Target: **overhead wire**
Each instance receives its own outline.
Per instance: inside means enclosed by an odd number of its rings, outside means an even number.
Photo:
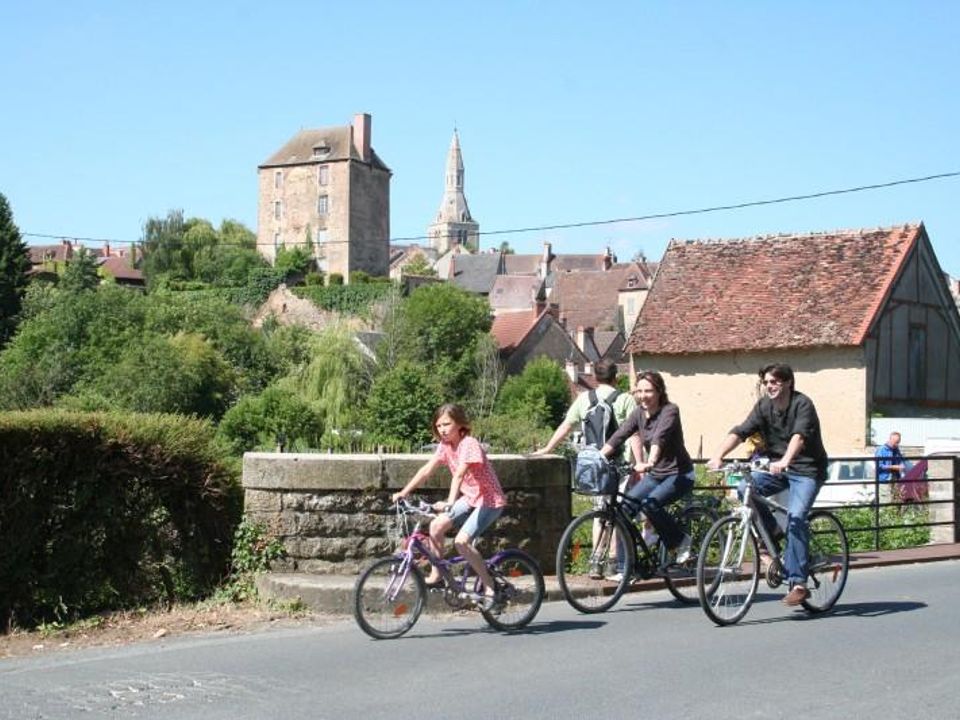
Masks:
[[[652,213],[634,216],[564,223],[557,223],[507,229],[478,231],[477,236],[494,236],[590,227],[711,213],[816,199],[833,196],[883,189],[892,187],[960,177],[960,170],[917,177],[869,184],[846,188],[813,192],[802,194],[689,209]],[[21,236],[34,238],[131,245],[141,244],[143,240],[124,240],[112,238],[79,237],[74,235],[27,232],[21,231]],[[388,243],[399,243],[434,239],[428,235],[389,237]],[[219,245],[244,247],[250,244],[225,241],[219,241]],[[255,246],[274,246],[272,242],[255,242]]]

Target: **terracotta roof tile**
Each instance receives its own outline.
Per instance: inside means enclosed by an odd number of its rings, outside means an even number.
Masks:
[[[681,354],[776,348],[860,345],[890,291],[892,283],[912,248],[925,232],[922,223],[870,230],[847,230],[801,235],[783,235],[724,241],[671,241],[628,342],[627,351],[664,354]]]
[[[535,310],[504,313],[499,315],[494,318],[490,332],[501,351],[508,351],[518,346],[539,320],[540,314]]]
[[[629,276],[638,276],[639,268],[634,264],[615,266],[606,271],[600,270],[557,273],[554,278],[554,291],[550,299],[559,305],[560,316],[569,332],[579,327],[594,328],[600,330],[613,330],[619,328],[618,288],[626,284]]]

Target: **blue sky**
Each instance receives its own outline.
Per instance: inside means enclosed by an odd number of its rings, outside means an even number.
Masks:
[[[232,217],[256,229],[256,167],[301,128],[348,124],[356,111],[372,113],[373,146],[391,169],[391,235],[398,239],[423,235],[441,200],[445,156],[454,125],[461,133],[469,207],[485,231],[640,216],[819,192],[960,171],[960,4],[949,2],[676,3],[442,2],[59,2],[6,3],[0,28],[0,184],[22,232],[135,241],[146,219],[177,208],[215,222]],[[866,192],[727,212],[481,238],[484,247],[506,240],[519,252],[537,252],[546,239],[560,252],[594,252],[609,244],[623,260],[640,251],[657,260],[670,239],[721,238],[925,222],[943,270],[960,276],[960,177]]]

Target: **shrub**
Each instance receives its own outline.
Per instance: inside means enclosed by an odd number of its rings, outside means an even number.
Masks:
[[[549,427],[538,424],[533,417],[520,417],[494,414],[474,421],[473,434],[489,445],[490,453],[528,453],[546,444],[553,432]]]
[[[104,610],[122,609],[153,602],[197,599],[210,591],[225,573],[234,529],[239,519],[242,502],[235,469],[223,464],[210,423],[180,416],[82,413],[46,410],[0,414],[0,588],[0,624],[6,626],[65,620]]]

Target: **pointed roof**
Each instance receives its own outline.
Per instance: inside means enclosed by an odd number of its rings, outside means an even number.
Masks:
[[[861,345],[892,290],[893,284],[911,252],[926,234],[922,223],[869,230],[842,230],[819,233],[769,236],[725,241],[670,241],[627,345],[628,352],[680,354],[787,348]]]
[[[469,210],[464,191],[464,168],[458,133],[455,128],[448,152],[445,175],[445,189],[434,225],[435,224],[451,222],[457,223],[474,222]]]

